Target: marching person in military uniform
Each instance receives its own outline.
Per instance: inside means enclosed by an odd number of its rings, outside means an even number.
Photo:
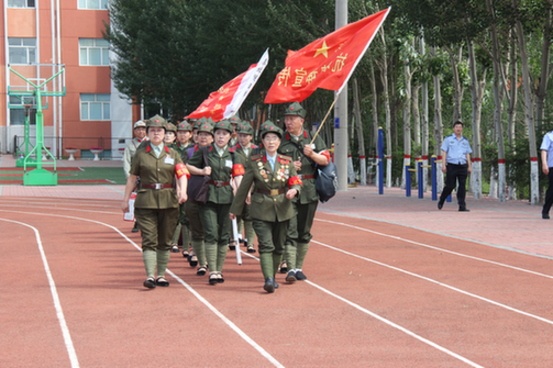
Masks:
[[[326,166],[330,161],[330,155],[323,140],[318,135],[312,144],[314,133],[304,130],[303,125],[306,114],[306,110],[298,103],[294,102],[287,109],[285,113],[285,121],[286,131],[279,149],[279,153],[293,158],[295,168],[303,184],[300,196],[292,202],[297,216],[291,219],[286,244],[285,259],[287,263],[288,271],[286,279],[290,283],[307,278],[303,272],[303,264],[309,247],[309,243],[312,238],[311,230],[319,199],[315,186],[315,176],[316,165]]]
[[[250,123],[243,121],[238,124],[236,128],[238,143],[233,148],[235,154],[240,156],[242,162],[246,163],[254,150],[258,152],[259,147],[251,143],[254,131]],[[241,223],[243,223],[246,244],[248,253],[255,253],[254,241],[255,239],[255,233],[249,211],[249,205],[245,205],[242,213],[238,215],[237,221],[238,223],[238,232],[241,233]],[[231,245],[235,239],[231,237]]]
[[[191,267],[195,267],[200,263],[196,273],[199,277],[205,275],[207,271],[207,260],[205,252],[204,236],[204,232],[200,217],[200,204],[188,200],[185,204],[185,212],[188,219],[190,227],[192,251],[188,254],[183,248],[183,256],[186,257]],[[196,136],[196,144],[186,149],[183,158],[183,162],[188,163],[188,160],[202,147],[210,146],[213,141],[213,126],[203,117],[204,123],[198,126]]]
[[[255,187],[251,199],[250,214],[253,220],[253,226],[258,237],[261,268],[265,279],[264,290],[271,294],[278,286],[275,280],[275,275],[283,253],[290,220],[295,217],[294,209],[291,201],[300,192],[301,181],[297,175],[292,158],[277,153],[283,134],[281,129],[273,125],[267,127],[261,133],[264,150],[263,148],[259,154],[251,156],[247,163],[246,173],[241,182],[235,198],[230,209],[230,218],[234,219],[236,215],[242,213],[250,195],[250,189],[254,183]]]
[[[172,239],[172,252],[177,253],[179,252],[178,243],[179,238],[182,236],[183,250],[183,257],[186,252],[186,258],[189,253],[190,237],[189,222],[186,216],[184,208],[185,204],[179,205],[179,220]],[[186,149],[190,147],[190,139],[192,135],[192,128],[187,121],[181,121],[176,128],[176,141],[172,148],[176,150],[181,156],[181,158],[185,164],[184,158]]]
[[[142,142],[147,139],[146,134],[146,124],[143,120],[138,120],[133,127],[133,139],[129,142],[127,144],[124,151],[123,164],[125,176],[127,179],[130,175],[130,171],[132,159],[137,149]],[[138,225],[135,220],[134,226],[131,232],[138,232]]]
[[[167,121],[166,126],[166,134],[164,139],[164,143],[167,147],[175,149],[177,141],[176,142],[177,134],[177,127],[172,123]]]
[[[137,151],[133,159],[129,177],[126,184],[122,208],[124,212],[128,212],[128,202],[132,191],[135,185],[137,177],[142,178],[135,202],[134,210],[142,235],[143,262],[146,270],[147,278],[144,282],[144,286],[148,288],[163,287],[169,286],[169,282],[164,278],[170,255],[171,240],[178,218],[178,204],[187,201],[187,179],[189,173],[177,152],[166,147],[163,142],[165,134],[165,121],[161,116],[157,115],[147,121],[147,133],[150,140],[149,145]]]
[[[234,155],[229,149],[229,142],[233,129],[228,120],[223,120],[215,124],[214,131],[214,144],[208,147],[197,151],[187,164],[190,172],[194,175],[209,175],[211,179],[209,186],[207,203],[200,205],[200,217],[204,233],[205,250],[208,264],[210,270],[209,283],[213,284],[225,282],[222,271],[229,243],[230,223],[228,214],[233,197],[233,190],[231,184],[233,178],[244,176],[244,168],[242,163],[235,163]],[[203,163],[203,149],[207,149],[208,166]]]

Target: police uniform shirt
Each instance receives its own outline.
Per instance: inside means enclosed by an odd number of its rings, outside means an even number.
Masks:
[[[441,147],[442,151],[446,152],[446,162],[449,164],[459,165],[463,165],[467,164],[466,155],[472,153],[472,151],[469,142],[465,137],[461,137],[461,139],[457,139],[456,135],[452,134],[444,139],[444,141]]]
[[[552,131],[545,134],[540,147],[540,150],[544,150],[547,151],[547,163],[548,167],[553,167],[553,131]]]

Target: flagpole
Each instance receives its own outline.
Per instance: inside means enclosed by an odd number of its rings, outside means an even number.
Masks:
[[[310,145],[313,144],[313,143],[320,132],[324,124],[330,113],[337,101],[339,96],[337,93],[333,102],[327,112],[325,116],[320,124],[318,129],[317,130],[310,143]]]

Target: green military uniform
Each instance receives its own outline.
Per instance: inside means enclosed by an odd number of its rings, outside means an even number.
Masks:
[[[158,157],[151,144],[142,149],[138,149],[133,158],[130,173],[139,177],[141,182],[134,205],[136,218],[142,233],[142,241],[143,257],[147,274],[149,278],[154,276],[156,265],[159,278],[164,276],[169,258],[169,253],[171,246],[171,240],[178,218],[178,200],[175,189],[175,166],[182,162],[180,156],[174,151],[161,144],[161,150]],[[148,121],[147,127],[163,126],[164,119],[156,115]]]
[[[254,244],[255,234],[252,221],[250,214],[250,205],[246,204],[242,213],[238,214],[237,222],[238,224],[238,232],[241,233],[241,221],[244,225],[245,237],[249,244],[248,245],[247,251],[251,253],[255,252]],[[246,163],[248,162],[252,152],[259,152],[259,147],[253,144],[247,149],[241,146],[238,142],[232,149],[239,160],[244,163],[245,168],[247,169]],[[244,134],[253,135],[254,131],[252,126],[247,122],[242,122],[237,125],[236,130],[238,134]]]
[[[215,143],[197,151],[187,164],[200,169],[204,168],[203,155],[202,150],[207,149],[208,164],[211,168],[211,179],[209,187],[207,203],[200,206],[200,218],[204,232],[204,238],[206,257],[211,272],[210,279],[211,284],[224,281],[221,275],[229,242],[230,225],[229,210],[233,197],[231,182],[233,176],[243,175],[243,165],[238,164],[242,172],[236,171],[234,155],[227,146],[219,150]],[[222,129],[232,132],[232,128],[228,119],[216,123],[214,130]],[[214,272],[221,277],[212,278]]]
[[[185,212],[185,203],[179,205],[179,217],[176,229],[172,239],[173,249],[174,252],[178,252],[178,247],[174,246],[178,243],[179,238],[182,237],[183,251],[183,255],[188,256],[188,248],[190,244],[190,224]],[[190,143],[183,144],[178,140],[170,147],[179,153],[183,162],[186,163],[188,159],[186,152],[187,149],[191,146]],[[192,131],[192,127],[185,121],[183,121],[176,126],[176,131]]]
[[[286,244],[286,250],[285,257],[287,264],[289,270],[301,270],[312,236],[310,232],[318,205],[319,197],[316,191],[315,184],[315,162],[303,154],[303,146],[311,144],[314,152],[319,153],[327,150],[326,146],[323,140],[318,135],[312,145],[311,143],[314,133],[303,130],[300,137],[295,137],[286,131],[278,151],[280,153],[291,157],[295,161],[300,160],[302,165],[298,173],[303,183],[301,195],[293,201],[294,208],[297,216],[293,218],[290,222]],[[294,103],[290,105],[285,114],[288,115],[297,115],[304,118],[306,113],[299,103]]]
[[[277,154],[274,163],[274,170],[264,149],[259,154],[251,156],[246,167],[246,171],[229,212],[240,215],[245,205],[245,200],[252,185],[256,185],[251,199],[250,214],[253,220],[253,225],[258,238],[261,267],[266,282],[265,289],[269,292],[274,291],[275,284],[267,286],[267,282],[274,282],[275,275],[283,253],[290,220],[295,216],[294,209],[291,201],[286,198],[286,192],[290,189],[296,189],[300,193],[301,183],[296,173],[291,157]],[[282,137],[282,131],[275,126],[273,129],[264,131],[262,135],[271,132],[275,132]]]

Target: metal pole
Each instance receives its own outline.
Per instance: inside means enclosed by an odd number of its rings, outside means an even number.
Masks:
[[[347,85],[339,95],[334,111],[335,120],[334,121],[335,163],[337,168],[338,184],[338,190],[347,190],[348,186],[348,159],[347,161],[348,146],[347,95]],[[348,24],[348,4],[347,0],[336,0],[335,7],[335,28],[336,30]]]
[[[411,177],[409,169],[410,169],[410,165],[405,165],[405,175],[406,180],[405,181],[406,197],[410,197],[411,195]]]
[[[383,128],[379,126],[378,135],[378,178],[379,194],[382,195],[384,191],[383,189],[384,187],[384,137]]]
[[[418,198],[420,199],[424,198],[423,183],[423,176],[422,159],[420,159],[417,161],[418,187]]]
[[[437,200],[437,172],[436,155],[431,156],[431,176],[432,196],[432,200],[435,201]]]

